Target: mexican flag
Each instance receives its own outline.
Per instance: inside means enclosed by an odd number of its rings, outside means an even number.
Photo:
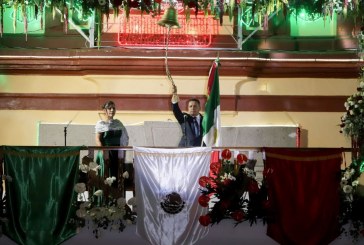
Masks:
[[[219,65],[219,61],[217,58],[213,63],[210,69],[208,81],[207,92],[207,99],[205,107],[205,111],[202,123],[203,135],[202,144],[205,144],[207,146],[221,146],[221,139],[220,135],[221,131],[220,110],[220,102],[219,79],[218,69]]]

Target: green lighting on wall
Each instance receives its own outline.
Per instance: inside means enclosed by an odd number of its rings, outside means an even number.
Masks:
[[[7,76],[5,75],[0,75],[0,89],[1,87],[0,91],[6,92],[8,88],[6,87],[7,83]]]
[[[293,37],[333,37],[337,35],[337,14],[333,12],[332,18],[328,17],[324,20],[324,18],[318,15],[308,15],[303,8],[298,15],[292,14],[290,16],[290,35]]]
[[[38,11],[37,16],[35,13],[35,5],[27,5],[25,8],[27,24],[27,30],[25,30],[25,23],[24,18],[21,7],[17,7],[16,11],[14,7],[8,7],[4,8],[3,17],[4,24],[3,27],[3,33],[7,33],[14,34],[12,33],[25,34],[23,33],[32,34],[44,34],[44,11]]]

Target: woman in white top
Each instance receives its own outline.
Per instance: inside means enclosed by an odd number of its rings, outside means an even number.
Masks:
[[[115,103],[112,101],[107,101],[102,108],[105,114],[105,119],[97,122],[95,127],[95,131],[96,135],[95,140],[97,146],[127,146],[129,142],[129,137],[125,127],[120,120],[114,118],[116,112]],[[122,166],[124,158],[124,152],[116,150],[101,151],[97,154],[96,161],[101,167],[101,176],[105,174],[105,177],[116,177],[116,181],[112,185],[120,190],[123,190],[122,171],[119,171]]]

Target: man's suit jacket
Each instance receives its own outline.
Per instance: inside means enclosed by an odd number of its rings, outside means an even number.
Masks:
[[[199,124],[200,128],[198,137],[196,136],[193,130],[193,117],[190,115],[181,111],[179,106],[178,103],[172,103],[172,109],[175,117],[180,125],[182,131],[182,135],[181,139],[179,143],[179,147],[184,147],[201,146],[203,130],[202,127],[202,121],[203,117],[200,113],[200,119]]]

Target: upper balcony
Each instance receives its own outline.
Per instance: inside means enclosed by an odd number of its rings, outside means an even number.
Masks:
[[[130,13],[121,8],[116,15],[111,7],[107,15],[92,10],[86,18],[79,6],[67,4],[62,8],[48,4],[41,8],[29,4],[24,7],[4,5],[2,36],[0,40],[0,72],[4,74],[32,73],[111,74],[142,74],[161,75],[165,73],[165,59],[168,58],[170,68],[175,75],[206,75],[212,60],[219,56],[222,66],[220,75],[231,76],[272,77],[358,77],[359,68],[363,65],[357,36],[363,35],[360,21],[360,12],[356,17],[352,15],[334,14],[330,16],[303,17],[292,10],[286,13],[283,7],[262,17],[248,1],[244,8],[234,6],[234,10],[218,16],[208,11],[206,16],[201,10],[195,14],[195,8],[188,8],[189,16],[182,2],[176,2],[177,20],[180,24],[181,29],[172,29],[167,34],[167,30],[156,23],[163,18],[163,1],[161,12],[140,11],[140,2],[137,8],[131,8]]]

